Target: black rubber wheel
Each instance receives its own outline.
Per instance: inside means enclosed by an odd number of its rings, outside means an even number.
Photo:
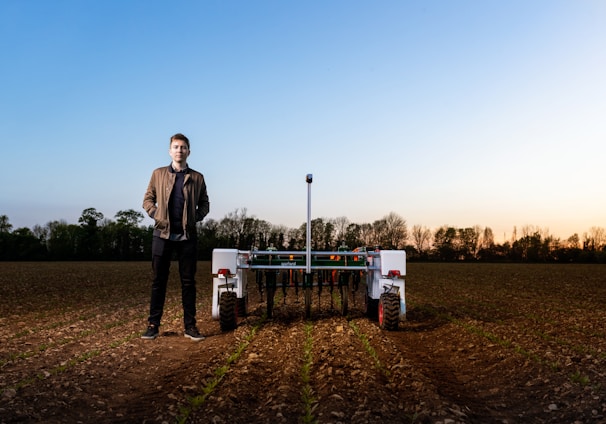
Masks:
[[[378,319],[380,328],[387,330],[397,330],[399,322],[399,296],[394,293],[384,293],[380,296],[378,308]]]
[[[229,331],[235,329],[237,325],[237,296],[235,292],[232,291],[222,292],[219,303],[220,327],[222,331]]]

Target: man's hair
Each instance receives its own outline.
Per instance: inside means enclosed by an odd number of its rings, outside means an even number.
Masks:
[[[179,140],[184,141],[187,145],[189,150],[190,146],[190,144],[189,140],[186,136],[181,133],[178,133],[171,136],[169,146],[171,145],[174,140]]]

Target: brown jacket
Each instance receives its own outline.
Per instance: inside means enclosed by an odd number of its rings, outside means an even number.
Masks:
[[[166,239],[170,237],[170,225],[168,205],[170,197],[175,181],[175,173],[170,165],[165,167],[158,168],[153,171],[143,202],[143,207],[149,216],[155,221],[154,234]],[[209,203],[205,181],[202,174],[188,167],[184,182],[184,193],[185,203],[183,215],[183,225],[187,238],[192,238],[196,233],[196,222],[200,221],[209,213]]]

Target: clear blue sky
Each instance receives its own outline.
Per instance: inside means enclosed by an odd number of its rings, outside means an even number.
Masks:
[[[0,213],[8,216],[15,229],[62,219],[74,224],[85,208],[93,207],[112,220],[120,209],[142,210],[141,203],[152,169],[169,164],[168,139],[175,132],[184,132],[193,142],[189,165],[205,174],[211,202],[210,218],[219,220],[237,208],[247,208],[249,216],[296,228],[306,220],[307,190],[305,175],[312,172],[312,218],[345,216],[357,223],[372,222],[393,211],[405,218],[410,228],[416,223],[434,229],[442,225],[492,227],[498,242],[516,226],[536,225],[563,239],[596,226],[606,227],[606,2],[602,0],[440,1],[170,1],[0,0],[0,122],[2,150]]]

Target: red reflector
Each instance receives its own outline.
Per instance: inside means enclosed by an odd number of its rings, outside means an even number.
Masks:
[[[217,274],[220,275],[225,275],[223,276],[229,275],[231,274],[229,269],[227,268],[223,268],[219,269]]]
[[[394,278],[402,276],[399,270],[390,270],[388,273],[388,278]]]

